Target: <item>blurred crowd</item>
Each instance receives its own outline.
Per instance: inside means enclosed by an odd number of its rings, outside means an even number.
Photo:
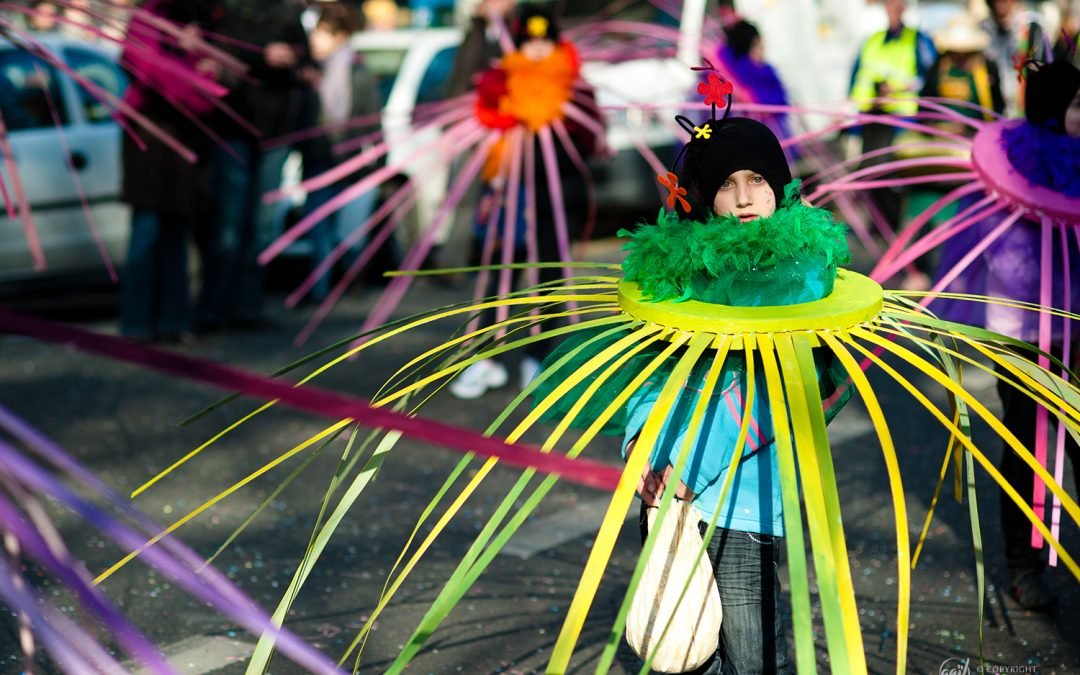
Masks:
[[[106,3],[87,0],[34,0],[18,16],[31,31],[123,46],[121,62],[132,77],[124,100],[200,158],[192,165],[160,138],[148,138],[145,150],[128,136],[123,141],[123,198],[133,209],[122,296],[121,329],[126,336],[145,341],[188,341],[193,334],[264,325],[263,268],[256,258],[281,228],[281,205],[267,204],[262,197],[280,187],[283,166],[292,151],[303,156],[303,178],[317,177],[340,162],[377,128],[380,100],[373,77],[349,42],[367,17],[382,26],[393,25],[392,8],[379,3],[312,0],[147,0],[133,13],[125,0]],[[1078,7],[1066,5],[1053,33],[1033,6],[1014,0],[978,0],[932,36],[905,24],[906,0],[881,0],[888,22],[855,50],[848,93],[854,108],[867,115],[917,115],[919,97],[941,97],[963,115],[982,115],[974,106],[1013,117],[1024,113],[1021,73],[1027,60],[1077,60]],[[758,27],[736,16],[730,3],[719,3],[724,38],[715,58],[736,82],[744,101],[789,105],[788,89],[770,62]],[[477,85],[477,76],[501,54],[497,30],[515,10],[514,0],[481,0],[471,3],[463,41],[446,82],[445,93],[453,97]],[[896,157],[925,139],[870,120],[854,131],[868,167]],[[932,190],[873,189],[871,215],[895,231],[934,194]],[[317,265],[342,238],[344,226],[333,214],[320,220],[307,236]],[[343,188],[377,167],[376,163],[308,193],[303,213],[312,213],[339,199]],[[373,191],[349,203],[349,223],[354,226],[372,212],[378,198]],[[323,301],[331,291],[333,268],[312,283],[305,300]],[[793,134],[786,114],[763,115],[781,138]],[[199,255],[198,280],[190,283],[187,251],[192,241]],[[930,269],[910,269],[907,286],[925,287]],[[474,206],[483,201],[479,186],[465,203]],[[182,28],[170,31],[152,19],[156,16]],[[970,133],[971,128],[941,120],[955,132]],[[323,133],[297,134],[318,127]]]

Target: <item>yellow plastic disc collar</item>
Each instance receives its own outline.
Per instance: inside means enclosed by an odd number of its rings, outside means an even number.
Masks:
[[[830,330],[843,330],[874,319],[881,312],[883,305],[883,291],[880,285],[867,277],[841,268],[837,275],[832,293],[824,299],[792,305],[751,307],[722,305],[690,300],[682,302],[651,302],[645,300],[637,283],[624,280],[619,283],[618,296],[621,309],[632,317],[684,332],[729,335],[736,338],[749,334]]]

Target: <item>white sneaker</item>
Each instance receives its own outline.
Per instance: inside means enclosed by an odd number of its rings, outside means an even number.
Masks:
[[[509,376],[505,366],[491,359],[484,359],[473,364],[464,369],[449,385],[450,392],[459,399],[470,400],[478,398],[490,389],[498,388],[507,384]]]
[[[530,357],[524,357],[520,364],[520,382],[521,389],[525,389],[536,377],[540,371],[540,361]]]

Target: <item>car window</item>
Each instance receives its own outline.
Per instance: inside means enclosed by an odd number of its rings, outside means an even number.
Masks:
[[[21,50],[8,49],[0,51],[0,107],[7,129],[11,131],[54,126],[52,110],[56,106],[61,123],[67,124],[68,117],[56,72],[53,68],[34,55]]]
[[[380,106],[385,106],[391,92],[399,70],[406,54],[405,50],[397,49],[387,49],[385,50],[365,50],[360,52],[363,63],[375,81],[379,96]]]
[[[128,76],[115,62],[101,53],[78,47],[64,48],[64,56],[69,66],[74,72],[105,90],[117,96],[122,94],[128,83]],[[80,103],[85,119],[91,123],[102,123],[112,121],[111,109],[83,87],[77,85]]]
[[[451,46],[438,51],[429,64],[421,81],[416,103],[420,104],[433,102],[446,98],[451,72],[458,46]]]

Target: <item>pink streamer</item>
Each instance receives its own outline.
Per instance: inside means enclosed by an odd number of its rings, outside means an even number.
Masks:
[[[411,249],[399,268],[404,271],[417,270],[429,253],[442,227],[479,173],[488,153],[498,140],[498,135],[488,130],[487,135],[455,179],[447,198],[429,226],[420,239]],[[413,276],[398,276],[391,280],[383,294],[364,322],[361,332],[371,329],[384,323],[391,313],[395,309],[413,281]]]
[[[968,181],[975,178],[976,174],[970,171],[952,173],[883,180],[872,180],[830,183],[819,188],[818,192],[845,190],[866,190],[922,184],[955,181]]]
[[[909,143],[901,145],[893,145],[858,155],[840,162],[832,163],[803,181],[804,189],[830,175],[835,174],[846,168],[876,157],[886,156],[894,153],[900,149],[910,150],[919,149],[965,150],[964,146],[952,143],[928,141],[924,142]]]
[[[1063,293],[1063,311],[1072,313],[1071,282],[1072,275],[1069,248],[1069,228],[1063,225],[1060,229],[1060,239],[1062,247],[1064,288]],[[1064,417],[1059,417],[1057,425],[1054,473],[1055,482],[1059,485],[1063,484],[1065,444],[1068,432],[1065,425]],[[1063,328],[1063,345],[1061,377],[1068,382],[1071,359],[1072,320],[1062,316]],[[1061,502],[1055,492],[1052,496],[1051,527],[1052,541],[1059,542]],[[1058,556],[1054,547],[1050,547],[1048,565],[1057,567]]]
[[[560,259],[563,262],[571,262],[570,241],[565,206],[560,178],[558,170],[558,163],[555,147],[550,128],[544,127],[539,130],[540,145],[551,199]],[[570,279],[573,275],[568,267],[563,269],[564,278]]]
[[[934,298],[932,294],[937,294],[946,288],[962,273],[991,245],[1020,219],[1022,212],[1017,211],[1008,216],[957,262],[929,291],[930,295],[923,299],[920,304],[927,307]]]
[[[525,214],[526,222],[526,233],[525,240],[527,261],[535,263],[540,260],[537,233],[538,210],[536,184],[536,151],[535,134],[528,133],[524,149],[525,196],[526,202]],[[539,282],[538,270],[533,267],[525,270],[526,286],[536,286]],[[539,324],[533,327],[535,332],[539,332]],[[539,311],[535,309],[531,312],[535,314]]]
[[[602,124],[582,111],[579,106],[572,102],[567,102],[563,107],[564,114],[569,118],[580,124],[599,139],[606,138],[606,130]]]
[[[591,240],[596,221],[597,207],[596,187],[586,162],[574,145],[565,126],[562,121],[557,120],[551,124],[558,140],[578,172],[585,188],[587,214],[585,226],[581,239],[582,248]]]
[[[310,337],[336,304],[362,270],[394,231],[417,200],[419,194],[415,191],[411,191],[401,208],[397,209],[361,253],[353,262],[313,314],[311,318],[294,340],[294,346],[302,346]]]
[[[945,224],[928,233],[920,240],[906,249],[893,260],[890,266],[875,271],[874,277],[886,280],[917,259],[946,240],[982,221],[983,219],[1007,209],[1007,205],[1001,202],[995,202],[988,208],[963,219],[955,217]]]
[[[987,123],[985,121],[967,116],[958,112],[952,108],[930,99],[919,99],[920,108],[926,108],[934,110],[945,116],[948,120],[957,122],[971,127],[976,130],[980,129]],[[992,112],[977,105],[975,110],[985,117],[989,115],[993,119]]]
[[[389,145],[385,141],[377,146],[354,157],[319,175],[306,180],[291,189],[272,191],[263,196],[264,202],[269,203],[286,199],[296,192],[313,190],[328,186],[371,164],[389,152]],[[471,120],[445,131],[445,135],[451,138],[455,135],[469,133],[479,126],[478,122]],[[424,153],[415,151],[395,166],[399,167],[414,161]],[[458,111],[454,111],[432,122],[431,126],[439,126]],[[425,147],[426,151],[430,153],[430,147]],[[420,133],[425,130],[418,130],[414,133]]]
[[[262,149],[266,150],[284,146],[290,146],[300,141],[324,136],[333,132],[342,131],[358,127],[381,123],[382,111],[374,113],[357,116],[342,121],[322,124],[288,133],[270,139],[264,140],[261,144]]]
[[[951,157],[922,157],[891,161],[862,168],[848,174],[833,182],[824,184],[815,191],[810,198],[811,202],[821,197],[824,192],[833,191],[849,183],[860,184],[859,179],[867,177],[876,177],[901,171],[912,168],[935,166],[946,166],[960,168],[970,167],[970,162],[967,158]],[[907,180],[898,178],[881,181],[887,183],[894,180],[898,181]],[[928,176],[919,176],[919,178],[927,178]]]
[[[521,177],[524,145],[533,142],[533,133],[517,128],[514,133],[507,135],[506,140],[511,153],[510,170],[507,182],[507,206],[503,214],[501,265],[513,264],[514,246],[517,226],[518,210],[521,188]],[[504,267],[499,270],[497,294],[505,297],[510,291],[514,270]],[[496,322],[503,322],[508,316],[509,308],[504,306],[496,309]]]
[[[321,261],[296,290],[286,298],[285,305],[290,308],[295,306],[347,251],[366,234],[386,219],[408,200],[408,206],[402,207],[407,211],[416,200],[416,186],[411,181],[407,181],[388,199],[363,222],[355,228]]]
[[[1053,224],[1050,219],[1044,217],[1041,222],[1040,304],[1045,307],[1051,307],[1053,300],[1053,271],[1052,260]],[[1036,413],[1035,446],[1034,453],[1037,462],[1045,468],[1047,464],[1047,437],[1049,410],[1044,406],[1038,406]],[[1049,358],[1044,354],[1050,351],[1052,336],[1051,314],[1045,312],[1039,312],[1039,348],[1043,353],[1038,356],[1038,366],[1047,371],[1050,367]],[[1036,473],[1033,478],[1033,495],[1031,503],[1033,512],[1040,521],[1045,518],[1045,484]],[[1044,541],[1041,533],[1032,525],[1031,544],[1033,548],[1042,548]]]
[[[951,106],[955,106],[962,107],[979,112],[984,115],[988,115],[996,119],[1002,119],[1003,115],[970,102],[961,100],[938,97],[921,97],[918,99],[921,105],[926,102],[945,103]]]
[[[9,193],[7,187],[2,175],[0,173],[0,195],[2,195],[6,212],[9,219],[14,220],[17,218],[17,211]]]
[[[476,432],[371,405],[369,401],[308,385],[300,386],[182,354],[139,345],[120,338],[93,333],[32,318],[0,309],[0,328],[6,332],[64,345],[78,350],[153,369],[171,376],[200,382],[262,399],[277,400],[286,406],[335,420],[352,419],[366,427],[398,431],[416,440],[460,452],[473,452],[484,457],[495,457],[509,465],[557,475],[569,481],[607,491],[615,490],[622,472],[620,468],[585,459],[574,459],[521,443],[510,444]]]
[[[430,146],[419,146],[407,157],[397,164],[385,166],[365,177],[330,200],[302,219],[268,246],[258,257],[259,263],[265,265],[279,255],[297,239],[324,219],[367,191],[374,189],[387,180],[401,173],[403,167],[426,155],[428,160],[439,157],[437,153],[433,155]],[[479,129],[479,125],[474,125],[472,134],[467,137],[469,144],[475,143],[485,132]],[[320,179],[328,174],[323,174],[316,178]]]
[[[493,190],[492,197],[495,201],[491,206],[489,215],[486,223],[485,236],[481,256],[481,266],[486,267],[491,265],[494,260],[496,235],[498,228],[498,219],[507,200],[508,188],[504,180],[503,185]],[[474,289],[473,298],[474,303],[478,302],[485,296],[492,270],[488,269],[481,269],[478,274],[476,285]],[[502,152],[499,162],[497,176],[506,176],[509,170],[510,153]],[[480,317],[476,316],[469,324],[468,332],[475,332],[479,327]],[[514,133],[513,129],[508,133]]]
[[[834,200],[845,222],[849,225],[859,241],[872,256],[876,257],[881,254],[881,248],[870,232],[869,228],[861,212],[856,208],[854,199],[848,193],[838,193]],[[817,169],[819,174],[825,170],[821,167],[826,167],[834,161],[831,154],[820,140],[812,139],[802,147],[803,151],[809,165]]]
[[[871,278],[881,283],[893,275],[884,276],[878,271],[888,264],[907,247],[912,238],[936,215],[948,205],[981,189],[977,182],[954,189],[933,203],[903,229],[895,241],[893,242],[870,274]],[[976,208],[980,204],[990,203],[988,198],[971,208]],[[963,217],[960,213],[956,217]]]

